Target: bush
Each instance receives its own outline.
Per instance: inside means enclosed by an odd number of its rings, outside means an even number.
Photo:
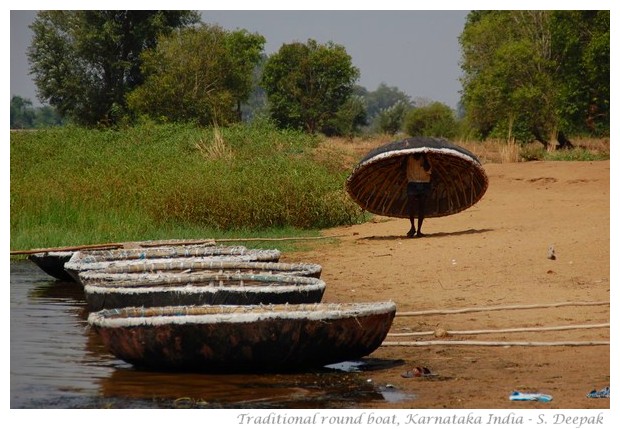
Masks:
[[[442,103],[438,102],[434,102],[424,107],[414,108],[407,113],[404,120],[404,128],[406,133],[412,136],[418,136],[437,137],[452,138],[458,133],[458,125],[453,112],[449,107]]]
[[[409,108],[409,105],[401,101],[395,102],[395,104],[388,108],[380,110],[374,121],[373,127],[376,132],[382,133],[390,135],[394,135],[401,130],[405,116]]]

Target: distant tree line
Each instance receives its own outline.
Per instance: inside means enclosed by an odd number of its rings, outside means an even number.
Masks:
[[[464,135],[480,138],[498,137],[522,141],[539,140],[546,145],[553,138],[570,143],[566,135],[609,135],[609,11],[471,11],[459,40],[462,48],[463,89],[459,115],[443,103],[416,99],[383,82],[372,92],[357,84],[360,74],[343,46],[330,42],[322,45],[314,40],[285,44],[269,57],[263,53],[265,37],[245,30],[228,31],[216,25],[201,24],[196,11],[41,11],[32,25],[34,35],[28,55],[39,98],[66,120],[84,126],[118,126],[146,118],[160,122],[193,122],[200,125],[225,125],[267,115],[277,126],[346,137],[362,132],[421,134],[448,137]]]
[[[382,83],[373,92],[356,84],[359,74],[344,47],[332,42],[321,44],[311,39],[304,43],[296,42],[283,45],[278,52],[267,57],[263,52],[265,37],[244,30],[228,31],[216,25],[206,25],[199,22],[199,15],[192,11],[44,11],[38,13],[32,27],[34,35],[28,55],[39,98],[67,121],[86,126],[115,126],[146,118],[160,122],[193,122],[200,125],[224,125],[266,114],[280,127],[300,129],[313,133],[350,136],[363,131],[374,131],[394,134],[402,130],[406,114],[415,107],[409,96],[398,89]]]
[[[46,128],[52,126],[58,126],[64,124],[63,118],[52,106],[45,106],[33,107],[32,101],[18,96],[12,96],[10,108],[10,129],[25,129]]]

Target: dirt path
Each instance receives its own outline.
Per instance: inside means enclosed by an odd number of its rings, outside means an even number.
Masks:
[[[421,310],[581,302],[607,302],[610,298],[610,162],[538,162],[485,165],[490,183],[487,193],[477,205],[456,215],[426,220],[425,225],[426,238],[404,239],[409,226],[404,219],[377,218],[367,224],[325,230],[324,235],[345,235],[335,244],[321,244],[310,251],[284,254],[283,261],[320,262],[327,285],[324,301],[331,302],[391,300],[397,304],[397,314]],[[370,357],[388,360],[403,360],[397,365],[372,372],[373,381],[380,385],[392,384],[402,392],[414,395],[412,400],[384,406],[391,408],[561,408],[610,408],[609,399],[588,399],[586,393],[610,385],[610,347],[606,345],[577,346],[479,346],[452,345],[382,346]],[[391,333],[468,330],[603,324],[610,321],[610,305],[593,305],[414,316],[396,316]],[[448,341],[543,342],[610,341],[609,327],[545,332],[500,333],[469,335],[389,337],[385,341]],[[548,393],[554,397],[551,403],[516,402],[507,400],[513,390]],[[437,376],[429,378],[403,378],[402,373],[418,366],[429,367]],[[547,259],[549,246],[554,246],[556,260]]]

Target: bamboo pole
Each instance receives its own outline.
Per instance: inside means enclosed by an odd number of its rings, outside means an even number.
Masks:
[[[39,253],[71,251],[92,250],[109,250],[130,247],[132,243],[136,244],[136,247],[144,248],[151,247],[162,247],[174,245],[197,245],[215,241],[211,239],[203,239],[201,240],[183,240],[168,244],[162,243],[132,242],[117,242],[96,244],[86,245],[66,246],[46,248],[41,248],[25,250],[15,250],[10,252],[11,255],[23,255]]]
[[[499,306],[483,307],[475,308],[477,307],[459,309],[445,310],[428,310],[405,312],[397,312],[395,316],[398,317],[426,315],[441,314],[455,314],[475,312],[506,310],[512,310],[531,309],[570,306],[585,306],[610,305],[610,301],[601,301],[597,302],[566,302],[546,304],[534,304]]]
[[[496,333],[507,333],[530,332],[556,331],[567,330],[592,329],[610,327],[610,323],[601,323],[603,324],[579,325],[570,325],[546,327],[529,327],[515,328],[497,329],[475,330],[453,331],[446,331],[446,334],[451,335],[472,335]],[[421,336],[435,335],[435,331],[424,331],[422,332],[394,333],[388,333],[389,338],[390,337]]]
[[[238,242],[242,241],[249,242],[261,242],[259,241],[268,242],[284,241],[307,240],[317,240],[335,238],[339,238],[347,236],[345,233],[340,235],[324,236],[300,237],[287,237],[265,238],[235,238],[215,239],[216,242]]]
[[[434,345],[455,346],[497,346],[501,347],[512,346],[591,346],[610,345],[610,341],[578,341],[556,342],[533,342],[523,341],[505,342],[483,341],[450,341],[438,340],[436,341],[406,341],[400,342],[384,341],[380,346],[430,346]]]
[[[122,247],[120,243],[108,243],[104,244],[85,245],[73,246],[56,247],[48,248],[42,248],[23,250],[11,250],[9,255],[24,255],[40,253],[53,252],[73,251],[88,250],[103,250],[114,249]]]
[[[151,244],[139,242],[114,242],[98,244],[43,248],[23,250],[14,250],[10,251],[10,255],[25,255],[38,253],[70,251],[91,250],[103,250],[123,248],[132,243],[140,243],[139,247],[163,247],[168,245],[161,243],[153,243]],[[182,245],[201,244],[211,242],[268,242],[298,240],[317,240],[343,237],[346,235],[334,235],[332,236],[294,237],[264,238],[233,238],[213,239],[193,240],[189,239],[185,241],[180,241],[169,244],[169,246]]]

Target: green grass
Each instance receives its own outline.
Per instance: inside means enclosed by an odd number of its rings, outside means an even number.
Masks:
[[[596,161],[605,160],[609,159],[609,153],[600,153],[594,152],[584,148],[576,148],[569,150],[559,150],[546,153],[544,159],[550,161]]]
[[[293,131],[279,131],[264,121],[251,125],[239,125],[224,129],[207,129],[181,124],[157,125],[149,123],[121,130],[92,130],[74,127],[66,127],[30,132],[11,132],[10,179],[11,249],[21,249],[147,239],[224,237],[313,235],[321,228],[363,221],[361,210],[346,196],[344,182],[349,171],[334,168],[333,158],[329,164],[317,162],[311,151],[319,144],[316,137]]]
[[[583,147],[576,147],[571,149],[548,151],[539,145],[527,145],[522,147],[519,153],[520,157],[525,161],[598,161],[611,159],[608,151],[602,150],[593,150]]]

